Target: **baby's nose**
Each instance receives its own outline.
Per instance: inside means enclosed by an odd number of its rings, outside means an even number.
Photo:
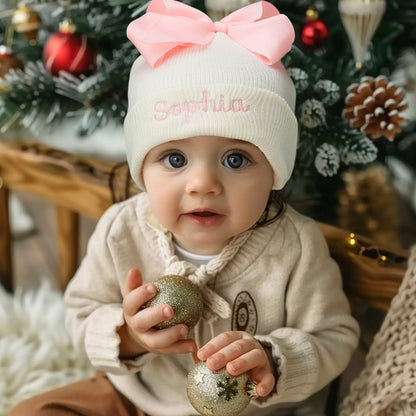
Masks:
[[[217,194],[221,192],[222,188],[221,181],[218,174],[214,170],[201,168],[190,173],[187,183],[186,190],[189,194]]]

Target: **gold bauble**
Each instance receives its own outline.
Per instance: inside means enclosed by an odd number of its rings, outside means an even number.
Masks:
[[[41,20],[38,14],[31,8],[22,2],[18,4],[18,7],[13,14],[11,21],[15,30],[20,33],[26,36],[31,44],[35,44],[37,36],[38,31],[41,25]]]
[[[188,398],[193,407],[203,416],[236,416],[246,408],[250,402],[251,398],[255,396],[255,384],[251,382],[247,373],[241,375],[236,377],[229,375],[225,368],[214,372],[207,367],[205,362],[197,362],[188,374],[187,383],[187,392]]]
[[[158,290],[156,296],[146,303],[143,307],[155,306],[165,304],[171,305],[174,311],[174,316],[171,320],[162,322],[155,327],[158,329],[164,329],[179,324],[185,324],[190,328],[194,327],[201,317],[203,309],[203,300],[201,292],[198,286],[185,277],[176,275],[166,275],[152,282]]]

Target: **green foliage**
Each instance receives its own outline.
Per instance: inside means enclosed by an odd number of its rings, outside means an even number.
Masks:
[[[387,0],[386,12],[369,48],[368,56],[361,70],[356,69],[349,40],[344,29],[338,9],[338,2],[329,0],[313,2],[305,0],[280,0],[272,2],[283,12],[288,15],[294,24],[296,31],[296,45],[284,60],[286,67],[304,71],[303,86],[295,79],[298,94],[297,101],[297,112],[300,130],[296,169],[286,191],[292,199],[301,199],[301,206],[306,205],[313,216],[327,219],[335,214],[330,207],[335,205],[337,192],[340,186],[343,171],[350,167],[360,168],[365,166],[377,157],[376,161],[383,163],[386,155],[393,155],[413,166],[416,155],[416,145],[415,122],[410,123],[392,143],[383,138],[375,140],[366,139],[359,130],[351,128],[342,116],[348,86],[354,83],[358,83],[362,76],[377,76],[382,74],[390,77],[397,66],[398,61],[405,48],[416,48],[416,0]],[[315,87],[320,80],[330,80],[339,86],[339,100],[331,105],[323,104],[326,113],[325,122],[315,127],[306,126],[302,121],[301,109],[306,100],[322,100]],[[306,10],[313,4],[319,12],[319,17],[326,25],[329,31],[329,39],[324,47],[315,51],[306,49],[300,41],[301,28],[305,21]]]

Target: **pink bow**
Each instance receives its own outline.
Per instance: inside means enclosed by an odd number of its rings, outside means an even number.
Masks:
[[[244,7],[223,18],[220,22],[213,22],[206,14],[199,10],[175,0],[152,0],[146,14],[130,23],[127,29],[127,36],[137,48],[149,64],[153,67],[158,66],[170,53],[174,53],[175,48],[181,48],[197,45],[208,45],[213,39],[216,32],[224,32],[234,41],[260,57],[267,65],[271,65],[279,61],[291,48],[295,35],[293,26],[288,18],[280,13],[270,2],[262,1]]]

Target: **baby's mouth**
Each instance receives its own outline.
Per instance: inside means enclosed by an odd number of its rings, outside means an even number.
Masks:
[[[190,214],[195,216],[202,217],[208,217],[218,215],[217,213],[210,211],[198,211],[196,212],[191,212]]]
[[[190,212],[185,215],[199,226],[209,227],[212,226],[217,225],[223,220],[223,215],[220,214],[214,211],[209,210],[205,210],[201,209],[203,210],[198,210]]]

